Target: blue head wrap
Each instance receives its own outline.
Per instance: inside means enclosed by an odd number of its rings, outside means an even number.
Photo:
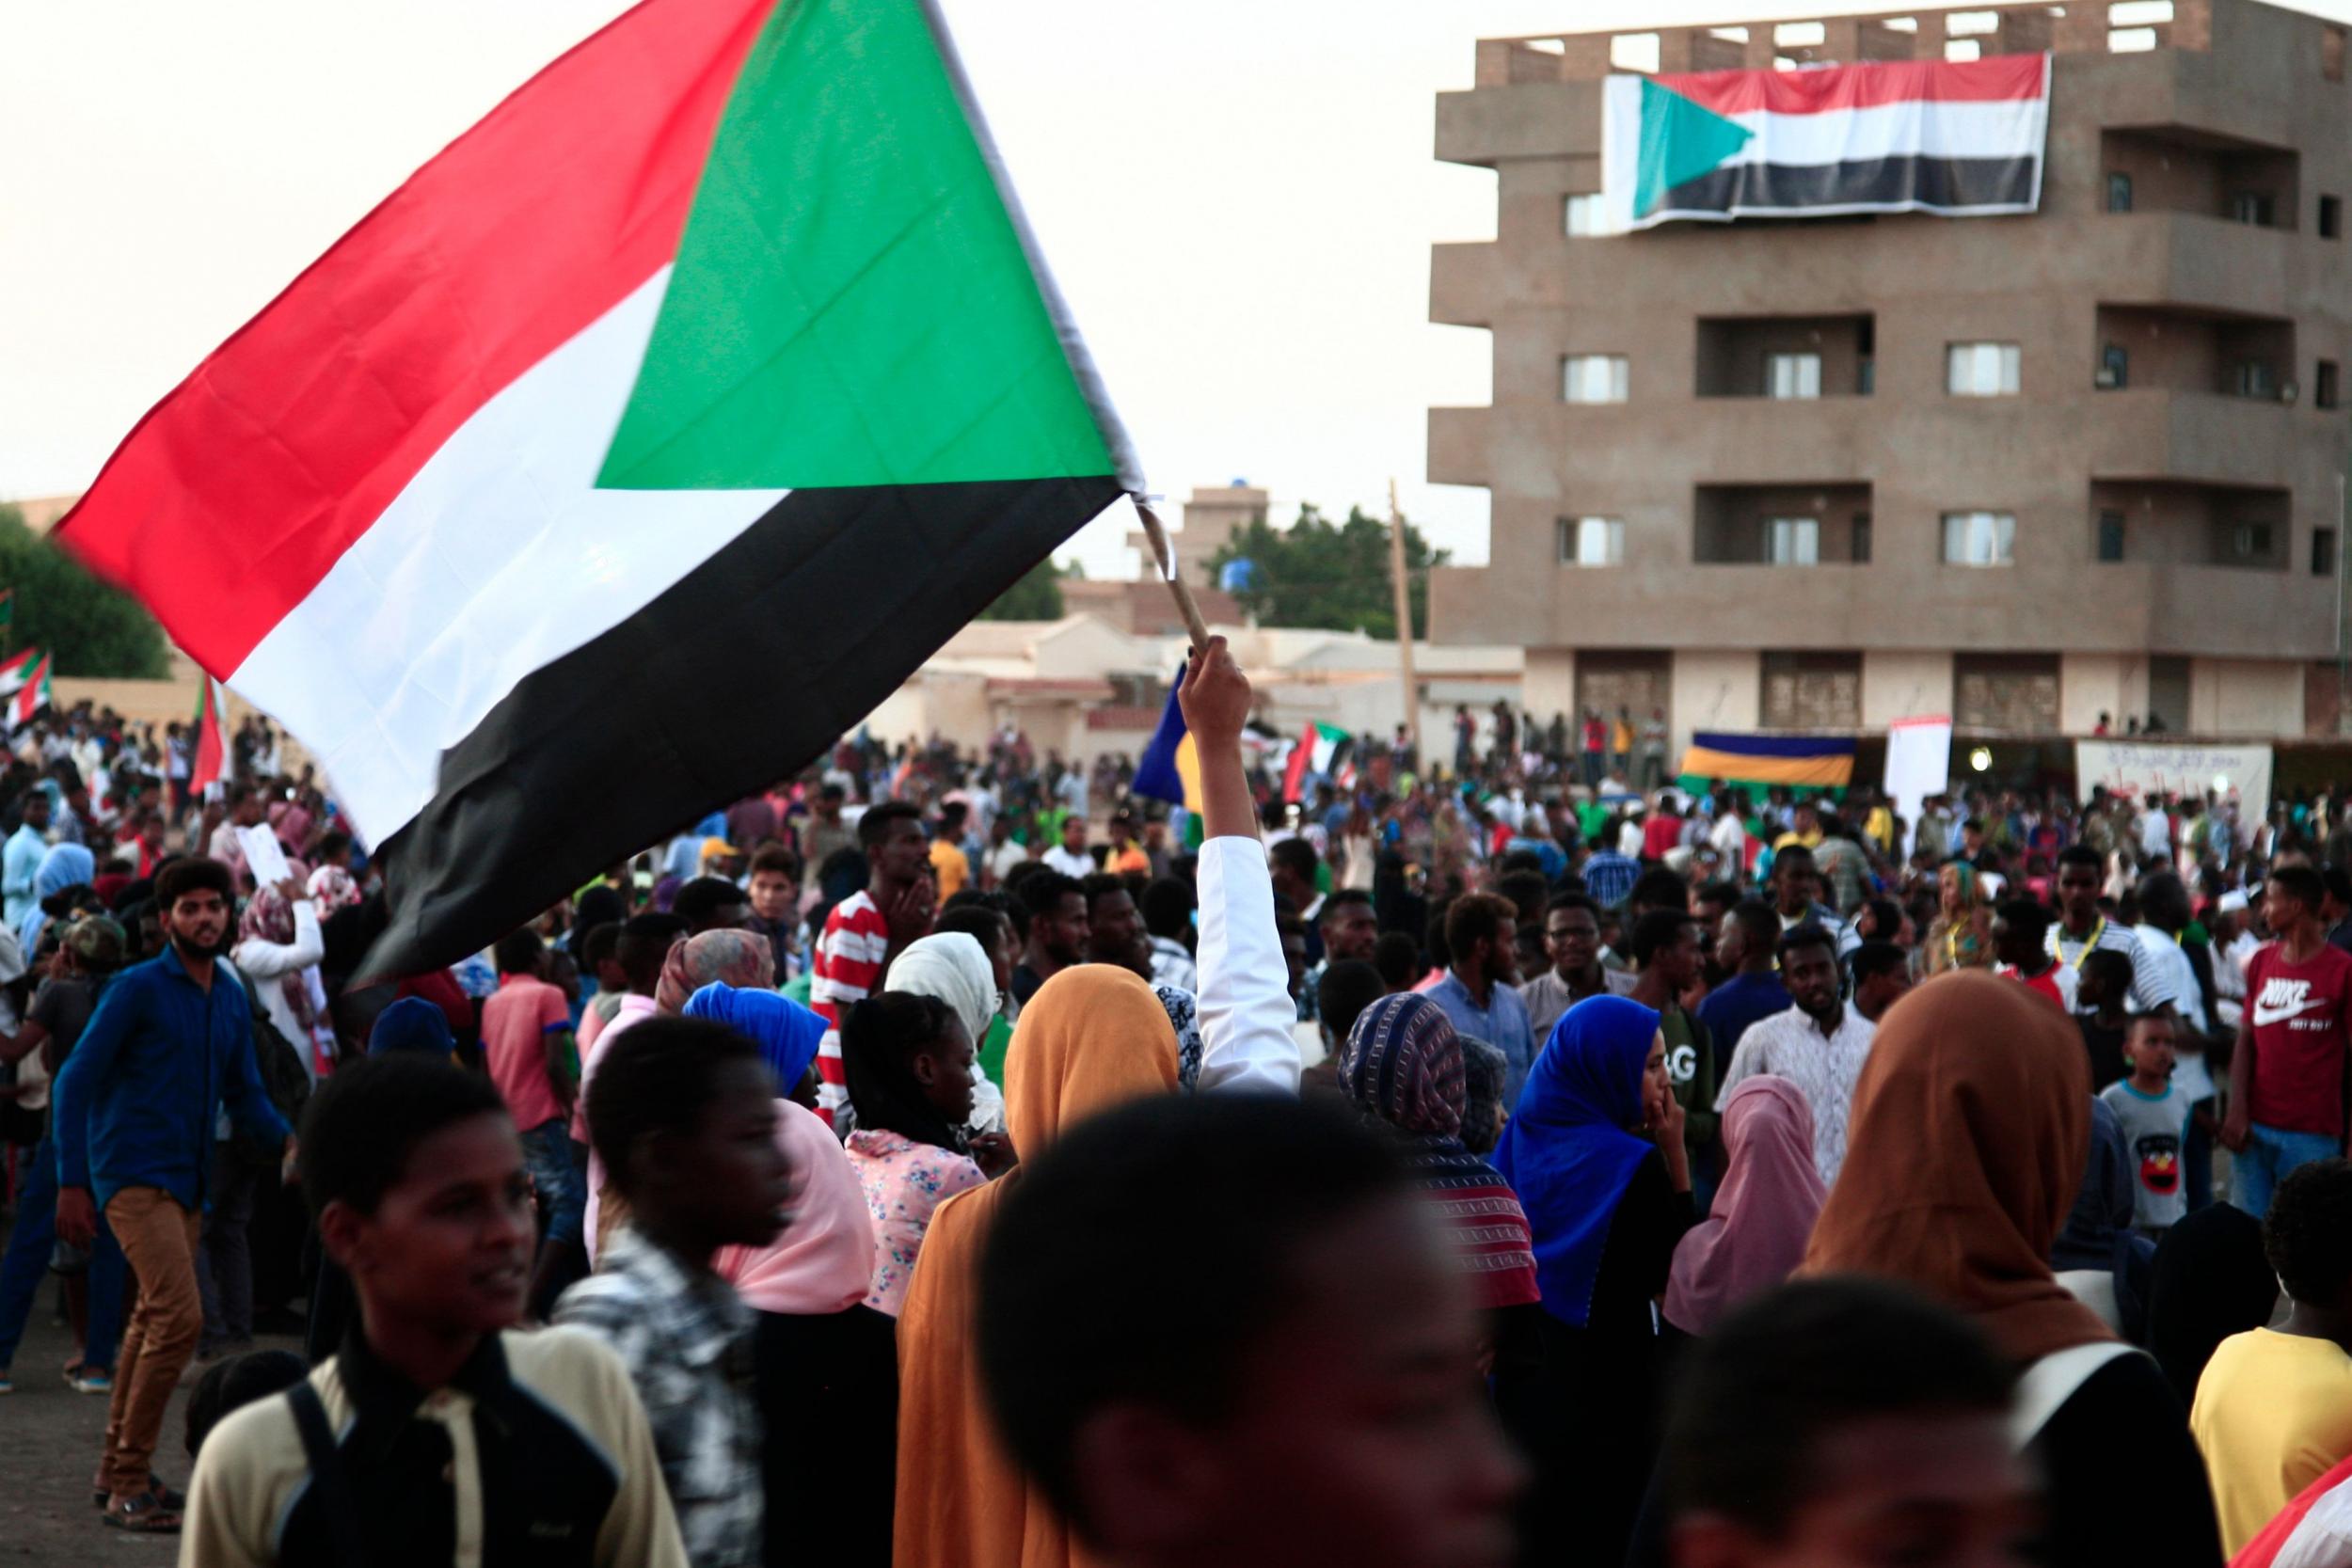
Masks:
[[[714,981],[694,991],[682,1010],[685,1017],[711,1020],[728,1025],[755,1041],[776,1076],[779,1094],[787,1096],[815,1061],[827,1023],[810,1008],[771,990],[738,988]]]
[[[415,1052],[448,1059],[456,1045],[445,1015],[439,1007],[420,996],[395,1000],[378,1015],[370,1036],[367,1053],[373,1055],[395,1052]]]
[[[1557,1319],[1578,1327],[1586,1324],[1612,1219],[1638,1166],[1656,1146],[1630,1131],[1644,1122],[1643,1082],[1648,1052],[1661,1024],[1658,1012],[1625,998],[1597,995],[1564,1013],[1533,1068],[1493,1162],[1518,1195],[1532,1229],[1542,1306]]]

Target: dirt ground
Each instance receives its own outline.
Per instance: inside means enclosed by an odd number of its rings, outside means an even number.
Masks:
[[[0,1568],[24,1564],[150,1568],[176,1561],[177,1537],[135,1537],[104,1527],[92,1504],[90,1483],[100,1454],[109,1402],[104,1395],[74,1393],[60,1375],[74,1344],[57,1315],[56,1281],[45,1279],[11,1370],[17,1392],[0,1397]],[[170,1484],[184,1489],[190,1467],[183,1442],[183,1408],[187,1390],[203,1368],[192,1366],[172,1403],[158,1449],[156,1468]],[[263,1348],[301,1349],[293,1338],[262,1338]]]

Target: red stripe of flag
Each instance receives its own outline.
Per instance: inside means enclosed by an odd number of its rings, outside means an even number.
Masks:
[[[201,683],[197,721],[199,736],[190,782],[191,793],[200,794],[207,786],[222,778],[226,769],[226,755],[217,687],[210,676],[204,676]]]
[[[1996,56],[1971,62],[1920,60],[1876,62],[1797,71],[1733,70],[1656,76],[1660,85],[1716,113],[1727,116],[1762,112],[1795,115],[1844,111],[1908,102],[2000,102],[2040,99],[2045,95],[2047,55],[2035,54]]]
[[[138,595],[203,668],[226,674],[311,590],[453,433],[496,393],[630,293],[672,259],[723,105],[772,0],[645,0],[543,70],[382,202],[140,420],[56,532],[89,567]]]

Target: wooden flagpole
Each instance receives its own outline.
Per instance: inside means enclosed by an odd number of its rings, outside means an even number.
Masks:
[[[1160,576],[1168,588],[1187,628],[1192,646],[1197,651],[1205,650],[1211,635],[1190,589],[1176,570],[1173,555],[1163,526],[1150,499],[1139,494],[1131,498],[1153,553]]]
[[[1390,553],[1397,626],[1405,718],[1415,756],[1421,759],[1422,746],[1418,687],[1413,660],[1413,633],[1403,521],[1399,513],[1395,480],[1389,481]]]

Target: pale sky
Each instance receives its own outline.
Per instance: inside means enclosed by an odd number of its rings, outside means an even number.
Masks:
[[[1487,334],[1426,322],[1429,245],[1493,236],[1493,175],[1433,161],[1434,94],[1470,87],[1476,38],[1885,10],[1886,0],[1806,11],[1779,0],[989,0],[951,8],[961,45],[1025,201],[1058,219],[1039,229],[1158,493],[1173,498],[1241,476],[1270,489],[1285,523],[1302,499],[1378,509],[1393,476],[1406,511],[1465,561],[1486,558],[1486,493],[1424,483],[1425,408],[1488,400]],[[0,5],[0,499],[82,489],[137,418],[376,201],[533,71],[627,7],[619,0],[11,0]],[[1080,533],[1070,551],[1096,577],[1127,574],[1123,506]],[[2352,0],[2312,0],[2296,8],[2352,19]]]

